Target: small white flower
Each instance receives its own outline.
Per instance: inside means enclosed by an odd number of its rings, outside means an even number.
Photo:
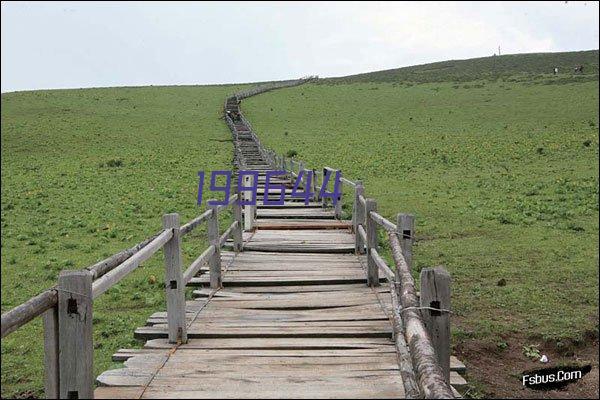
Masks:
[[[542,355],[539,361],[542,363],[547,363],[549,361],[547,356],[545,354],[543,355]]]

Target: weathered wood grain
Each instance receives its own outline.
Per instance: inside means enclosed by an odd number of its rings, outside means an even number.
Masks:
[[[86,270],[77,271],[61,271],[58,282],[58,301],[57,305],[58,313],[59,341],[59,389],[60,398],[91,398],[93,394],[93,377],[92,298],[92,274]]]
[[[183,342],[187,342],[187,333],[185,315],[184,282],[182,272],[181,240],[180,233],[180,223],[178,214],[177,213],[163,215],[163,229],[172,230],[172,235],[169,241],[164,244],[165,283],[165,287],[167,303],[168,325],[168,338],[171,343]]]

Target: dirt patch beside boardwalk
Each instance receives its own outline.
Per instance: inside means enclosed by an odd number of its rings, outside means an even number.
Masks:
[[[599,354],[598,339],[591,341],[587,345],[573,348],[569,355],[562,355],[558,352],[548,347],[540,346],[540,352],[547,355],[550,361],[546,364],[528,359],[523,355],[523,346],[532,343],[530,341],[512,338],[507,349],[499,350],[495,345],[474,340],[467,340],[456,349],[456,356],[467,365],[467,380],[472,388],[465,393],[466,397],[476,397],[483,396],[493,398],[595,398],[599,398]],[[578,381],[568,384],[564,389],[544,391],[525,388],[522,384],[522,373],[525,371],[566,364],[592,365],[591,371]]]

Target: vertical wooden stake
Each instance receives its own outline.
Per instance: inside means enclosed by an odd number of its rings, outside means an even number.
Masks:
[[[322,169],[323,176],[322,185],[325,185],[325,186],[327,190],[327,184],[326,186],[325,184],[326,180],[325,179],[327,169],[325,168]],[[326,207],[326,197],[322,197],[321,200],[322,209]],[[328,180],[327,183],[329,183]]]
[[[343,185],[341,181],[339,184],[339,195],[337,199],[337,201],[334,208],[335,212],[335,218],[337,219],[341,219],[342,217],[342,199]],[[335,180],[338,171],[337,170],[332,172],[334,180],[334,188],[335,186]]]
[[[362,224],[364,229],[364,210],[358,196],[364,195],[364,188],[362,182],[358,181],[355,190],[353,213],[353,228],[355,235],[355,251],[358,255],[364,253],[364,244],[362,239],[358,231],[358,226]]]
[[[451,277],[443,267],[439,266],[434,268],[426,268],[421,271],[420,278],[420,307],[427,307],[442,310],[450,310],[451,305],[450,301],[451,291]],[[422,309],[421,313],[423,320],[431,339],[437,358],[442,369],[447,383],[450,383],[450,316],[448,312],[429,309]]]
[[[234,221],[237,221],[237,226],[233,232],[233,242],[234,246],[233,248],[235,252],[241,252],[243,247],[243,227],[242,208],[240,204],[241,198],[241,194],[238,187],[236,187],[237,200],[232,204]]]
[[[397,222],[398,234],[403,255],[408,266],[412,271],[412,247],[413,245],[415,232],[414,231],[414,216],[411,214],[397,214]]]
[[[244,205],[244,231],[250,231],[253,229],[254,223],[255,210],[256,206],[254,205]],[[244,187],[251,187],[253,184],[254,176],[246,175],[244,177]],[[252,200],[252,194],[247,191],[244,191],[244,199],[249,201]]]
[[[217,206],[209,206],[212,212],[208,220],[208,237],[210,244],[215,246],[215,251],[209,260],[210,278],[210,287],[213,289],[217,289],[222,287],[221,265],[219,228]]]
[[[367,282],[369,286],[379,286],[379,272],[378,267],[373,258],[371,252],[372,248],[377,250],[378,244],[377,229],[378,225],[370,216],[370,211],[377,211],[377,205],[375,200],[371,199],[366,199],[365,214],[365,218],[366,224],[365,228],[367,237]]]
[[[187,338],[185,302],[185,288],[183,283],[181,249],[180,224],[179,214],[175,213],[163,215],[162,222],[164,229],[173,229],[173,236],[164,246],[165,274],[165,286],[167,303],[168,337],[170,343],[177,343],[179,340],[182,344],[187,342]]]
[[[43,313],[44,335],[44,355],[45,377],[45,398],[50,399],[56,399],[60,398],[59,367],[59,341],[58,318],[58,310],[56,306]]]
[[[92,275],[90,271],[83,270],[75,271],[61,271],[58,280],[58,302],[59,346],[59,370],[60,398],[93,398],[93,368],[92,303]]]
[[[319,200],[319,195],[318,178],[317,174],[315,169],[312,169],[311,172],[312,173],[313,195],[312,200],[316,202]]]

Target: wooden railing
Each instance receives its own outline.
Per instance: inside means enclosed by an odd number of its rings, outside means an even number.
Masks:
[[[318,79],[318,76],[314,75],[294,80],[274,82],[264,84],[253,87],[249,89],[243,90],[236,93],[235,95],[239,100],[262,93],[272,90],[286,87],[290,87],[299,85]]]
[[[196,218],[181,226],[178,213],[165,214],[162,220],[163,228],[160,232],[131,248],[123,251],[87,268],[74,271],[61,271],[56,286],[1,315],[2,338],[39,316],[43,316],[44,330],[45,398],[93,398],[93,356],[92,333],[93,300],[118,283],[159,250],[163,248],[165,265],[165,287],[167,304],[168,340],[172,343],[187,343],[187,330],[185,316],[185,286],[205,264],[209,266],[210,286],[216,290],[222,286],[220,249],[228,239],[232,238],[233,248],[236,253],[243,250],[242,234],[242,208],[236,200],[242,195],[238,192],[229,198],[226,205],[213,206]],[[183,271],[182,266],[181,239],[204,222],[208,224],[209,247]],[[219,213],[229,207],[233,207],[233,222],[223,233],[219,234]]]

